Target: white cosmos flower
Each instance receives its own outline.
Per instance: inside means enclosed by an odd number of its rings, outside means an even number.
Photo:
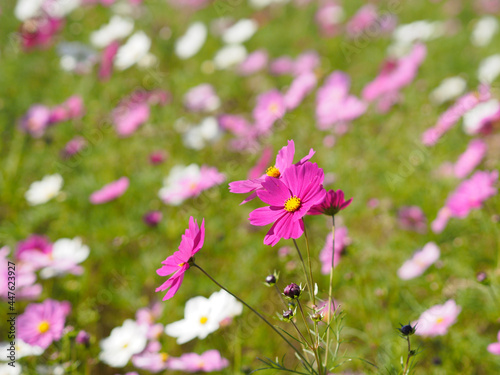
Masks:
[[[64,18],[68,14],[81,5],[81,0],[45,0],[42,8],[50,17],[55,18]]]
[[[48,266],[43,268],[40,272],[40,276],[45,279],[60,275],[67,273],[80,274],[82,270],[79,264],[86,260],[90,252],[89,246],[83,244],[80,238],[77,237],[73,239],[64,238],[57,240],[53,245],[50,262]]]
[[[469,111],[464,114],[463,119],[463,127],[466,134],[475,134],[482,125],[483,119],[490,117],[497,113],[500,109],[500,102],[495,99],[490,99],[490,100],[479,104],[475,107]]]
[[[17,18],[22,21],[25,21],[36,16],[40,13],[42,6],[45,0],[18,0],[18,1],[14,10],[14,13]]]
[[[37,205],[42,204],[47,202],[51,199],[58,195],[63,184],[63,180],[62,175],[56,174],[46,176],[40,181],[33,182],[28,190],[25,194],[26,199],[30,205]]]
[[[247,56],[247,52],[244,46],[237,44],[233,45],[228,45],[219,50],[216,54],[214,58],[214,64],[217,69],[226,69],[230,67],[238,64],[245,60],[246,56]]]
[[[183,136],[184,145],[189,148],[197,150],[201,150],[205,147],[207,143],[211,143],[214,142],[220,138],[222,134],[222,131],[219,126],[218,121],[214,117],[210,116],[203,119],[200,124],[188,130]]]
[[[226,44],[237,44],[242,43],[246,41],[251,38],[258,28],[258,25],[256,21],[249,19],[242,19],[237,22],[223,32],[222,39]]]
[[[480,82],[489,84],[493,82],[500,74],[500,54],[495,54],[481,61],[478,71],[478,78]]]
[[[1,363],[0,366],[0,375],[20,375],[22,370],[21,365],[20,367],[19,363],[16,363],[15,367],[13,367],[9,365],[6,363]]]
[[[445,30],[443,22],[438,21],[432,22],[425,20],[422,20],[398,26],[394,31],[392,35],[393,39],[393,43],[388,47],[389,54],[398,57],[406,55],[411,49],[413,44],[418,41],[428,41],[439,37],[443,35]]]
[[[179,165],[172,168],[168,176],[163,181],[164,186],[159,190],[159,197],[170,205],[179,206],[186,198],[186,188],[192,185],[196,187],[201,178],[201,168],[196,164],[192,164],[186,167]]]
[[[168,325],[164,328],[167,335],[177,338],[177,344],[183,344],[195,338],[203,339],[219,328],[221,322],[228,318],[241,314],[242,308],[241,304],[233,297],[224,291],[213,293],[208,299],[201,296],[195,297],[187,301],[185,308],[185,317],[181,320]]]
[[[32,356],[37,356],[41,355],[44,351],[44,349],[38,346],[33,346],[26,343],[22,339],[17,338],[15,342],[15,349],[16,353],[15,356],[17,360],[23,357]],[[9,350],[10,346],[11,346],[9,342],[2,342],[0,345],[0,361],[11,361],[7,357],[10,355]],[[0,374],[2,374],[1,370]]]
[[[109,23],[103,26],[99,30],[92,32],[90,38],[91,42],[95,47],[99,48],[103,48],[107,46],[112,42],[116,40],[122,39],[128,36],[133,31],[134,25],[133,20],[116,15],[111,18]]]
[[[454,99],[464,93],[467,85],[465,80],[458,76],[450,77],[443,80],[438,87],[431,92],[430,97],[431,101],[438,105],[450,100]]]
[[[273,4],[283,4],[288,2],[290,0],[250,0],[249,2],[252,7],[260,9]]]
[[[147,341],[146,333],[148,328],[144,325],[139,325],[134,321],[130,319],[126,319],[122,326],[116,327],[112,329],[110,336],[104,339],[100,342],[101,352],[99,355],[99,359],[103,362],[113,367],[117,368],[126,366],[132,356],[141,352],[145,349]]]
[[[138,31],[131,36],[124,45],[120,47],[116,55],[114,62],[115,67],[120,70],[124,70],[130,67],[138,62],[146,56],[151,46],[151,39],[142,31]]]
[[[483,47],[489,44],[494,35],[498,32],[499,25],[498,21],[495,17],[489,16],[485,16],[480,19],[476,24],[472,32],[471,39],[472,44],[479,47]]]
[[[181,59],[187,59],[195,55],[201,49],[204,44],[206,40],[207,34],[207,29],[205,25],[201,22],[196,22],[191,24],[185,34],[176,41],[175,48],[175,52],[177,56]]]

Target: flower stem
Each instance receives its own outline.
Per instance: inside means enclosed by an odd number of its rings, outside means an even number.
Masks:
[[[330,336],[332,313],[331,309],[332,303],[333,281],[333,274],[335,266],[334,262],[335,248],[335,215],[332,215],[332,257],[330,273],[330,281],[329,286],[328,303],[327,310],[328,314],[327,335],[326,345],[325,362],[324,361],[325,368],[328,364],[328,359],[330,348]]]
[[[313,305],[316,305],[314,290],[315,286],[313,277],[311,261],[310,249],[309,244],[306,227],[304,222],[304,233],[306,241],[307,257],[308,257],[309,273],[311,282],[312,292],[312,299]]]
[[[312,335],[306,320],[304,311],[303,310],[302,305],[298,299],[297,302],[303,319],[304,321],[305,327],[309,334],[313,346],[311,349],[314,353],[314,354],[317,364],[319,374],[321,375],[323,374],[321,360],[320,361],[319,348],[319,337],[318,340],[318,344],[314,346],[314,339]]]
[[[308,277],[307,273],[306,266],[299,248],[297,243],[295,239],[293,239],[293,242],[298,253],[302,266],[304,274],[305,280],[306,278],[306,283],[308,287],[309,291],[308,290],[311,300],[313,299],[314,292],[310,283],[309,277]]]
[[[410,340],[409,336],[406,336],[406,338],[408,345],[408,355],[405,366],[403,373],[403,375],[407,375],[407,371],[409,370],[409,364],[410,358],[411,358],[413,354],[411,350],[411,347]]]
[[[243,304],[248,308],[262,320],[283,339],[297,354],[303,362],[304,366],[309,366],[311,370],[315,371],[314,370],[302,353],[280,332],[276,328],[273,324],[272,324],[263,316],[257,311],[249,305],[243,300],[228,290],[209,275],[206,271],[196,264],[192,262],[192,266],[197,268],[209,278],[213,282],[219,287],[224,290],[235,298]]]

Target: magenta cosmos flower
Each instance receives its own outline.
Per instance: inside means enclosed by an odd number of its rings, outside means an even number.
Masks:
[[[500,355],[500,330],[497,335],[497,342],[489,344],[487,348],[487,350],[491,353],[496,355]]]
[[[267,177],[281,178],[286,169],[292,165],[295,152],[294,140],[289,140],[287,146],[283,147],[277,154],[275,164],[267,169],[266,173],[261,176],[262,177],[251,179],[231,182],[229,185],[230,192],[235,193],[252,193],[241,203],[243,204],[253,199],[257,196],[256,190],[262,189],[262,184]],[[300,160],[296,165],[300,165],[306,162],[314,155],[315,151],[311,148],[309,154]]]
[[[20,315],[17,321],[18,333],[19,338],[28,344],[41,347],[45,349],[54,341],[59,340],[62,336],[66,317],[69,313],[71,309],[69,302],[65,301],[61,302],[47,298],[43,303],[33,303],[28,305],[24,313]]]
[[[352,198],[345,202],[344,194],[343,190],[329,190],[326,194],[324,200],[320,203],[311,207],[308,213],[310,215],[318,215],[323,214],[331,216],[336,214],[340,211],[348,207],[352,203]]]
[[[286,239],[298,239],[303,233],[304,229],[303,218],[312,206],[323,201],[326,193],[323,187],[324,174],[323,170],[315,163],[307,162],[300,165],[293,165],[287,168],[281,179],[268,176],[262,184],[263,190],[257,190],[257,194],[259,198],[270,206],[259,208],[250,213],[250,224],[258,226],[267,225],[274,222],[271,228],[266,235],[264,240],[264,244],[273,246],[278,243],[281,238]]]
[[[436,305],[423,312],[418,321],[413,323],[416,324],[416,334],[421,336],[432,337],[446,334],[450,326],[456,322],[458,316],[461,311],[461,307],[456,304],[454,300],[448,300],[444,305]]]
[[[194,256],[203,246],[205,234],[204,218],[202,222],[201,227],[199,227],[196,220],[192,217],[190,217],[189,226],[182,237],[181,242],[178,248],[179,250],[162,262],[163,266],[157,270],[157,275],[164,276],[172,275],[166,282],[156,289],[156,292],[163,291],[168,289],[168,291],[164,297],[163,301],[170,299],[175,295],[183,281],[185,271],[190,267],[189,262]]]
[[[108,202],[117,198],[124,194],[128,188],[129,184],[129,180],[126,176],[119,179],[106,185],[99,190],[91,194],[90,199],[91,204],[102,204]]]
[[[465,152],[461,155],[457,161],[454,166],[454,173],[457,178],[464,178],[478,166],[486,154],[487,150],[487,144],[483,141],[479,139],[475,139],[470,141]]]

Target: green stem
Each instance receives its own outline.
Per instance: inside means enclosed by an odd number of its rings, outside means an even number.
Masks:
[[[302,266],[302,267],[306,281],[307,286],[309,290],[309,294],[312,301],[314,293],[314,292],[310,283],[310,281],[307,274],[306,266],[299,248],[297,243],[295,239],[293,239],[293,242],[298,253]]]
[[[327,310],[328,315],[327,336],[326,344],[325,363],[324,362],[325,368],[328,364],[328,359],[330,348],[330,334],[331,326],[332,311],[330,311],[332,303],[333,283],[333,275],[335,266],[334,262],[335,248],[335,217],[333,214],[332,217],[332,257],[330,273],[329,294]]]
[[[306,364],[312,368],[312,367],[307,361],[307,360],[299,350],[280,332],[263,316],[257,311],[249,305],[243,300],[231,292],[219,283],[213,278],[203,269],[199,266],[193,262],[192,266],[197,268],[209,278],[213,282],[219,287],[224,290],[235,298],[243,304],[248,308],[262,320],[274,331],[291,347],[304,362],[304,367]]]
[[[406,336],[406,338],[408,345],[408,355],[405,366],[403,373],[403,375],[407,375],[408,368],[410,359],[412,355],[411,348],[411,346],[409,336]]]
[[[311,281],[312,293],[312,299],[313,305],[316,305],[315,296],[314,291],[315,285],[313,277],[311,261],[310,249],[309,244],[306,227],[304,222],[304,233],[306,241],[306,245],[308,260],[309,269],[309,273]]]
[[[314,353],[314,354],[317,364],[319,374],[321,375],[323,374],[322,369],[322,365],[320,359],[319,351],[319,347],[320,346],[316,345],[313,347],[311,347],[311,349]],[[297,302],[305,325],[306,330],[308,331],[311,341],[314,345],[314,339],[312,335],[306,320],[304,311],[303,310],[302,305],[298,299]]]

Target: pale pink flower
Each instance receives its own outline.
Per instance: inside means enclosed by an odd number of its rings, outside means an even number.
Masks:
[[[351,242],[351,240],[348,236],[348,232],[346,227],[338,227],[335,231],[335,251],[333,252],[334,260],[333,258],[335,268],[338,265],[341,255],[344,250]],[[332,259],[333,237],[331,231],[326,237],[325,243],[323,248],[320,253],[319,257],[322,264],[322,268],[321,270],[322,274],[329,274],[331,269],[332,263]]]
[[[260,135],[258,129],[244,118],[237,115],[224,114],[218,117],[218,122],[220,127],[225,130],[232,133],[237,138],[230,140],[230,147],[236,151],[254,151],[260,149],[258,139]]]
[[[84,148],[86,147],[87,143],[86,139],[80,136],[76,136],[67,143],[62,151],[62,157],[64,158],[68,158],[78,153]]]
[[[250,75],[259,71],[263,69],[267,66],[268,62],[268,55],[267,51],[263,49],[260,49],[255,51],[248,55],[244,61],[240,63],[237,70],[239,74],[245,76]]]
[[[395,59],[386,61],[381,71],[377,77],[363,89],[362,95],[363,99],[370,102],[378,100],[378,109],[383,112],[387,112],[394,103],[401,89],[411,83],[415,78],[419,68],[426,56],[427,50],[424,44],[416,43],[409,54],[399,59]]]
[[[286,109],[284,98],[282,94],[277,90],[271,90],[258,96],[256,100],[256,105],[253,111],[253,116],[256,123],[255,125],[260,134],[268,134],[276,120],[280,119],[285,115]]]
[[[347,22],[346,26],[346,30],[347,34],[351,37],[356,37],[360,35],[373,24],[377,21],[378,15],[376,7],[372,4],[366,4],[360,8],[352,18]]]
[[[278,58],[271,61],[269,69],[271,74],[276,75],[281,75],[292,74],[292,73],[294,69],[294,61],[291,57],[287,56],[282,56]]]
[[[420,250],[414,253],[411,259],[407,260],[399,269],[397,273],[399,277],[404,280],[412,279],[421,275],[434,263],[439,259],[440,253],[439,247],[433,242],[429,242]]]
[[[21,300],[32,300],[38,298],[42,291],[42,287],[40,284],[36,284],[36,276],[34,268],[26,263],[16,263],[15,270],[15,290],[10,290],[8,282],[9,280],[9,269],[8,270],[9,260],[7,257],[11,251],[6,245],[0,249],[0,297],[7,300],[10,292],[15,294],[16,299]]]
[[[498,179],[498,171],[478,171],[467,180],[463,181],[451,195],[447,199],[444,207],[439,211],[436,219],[431,224],[432,230],[436,233],[440,233],[445,227],[450,217],[463,218],[467,217],[471,210],[481,208],[484,201],[498,193],[495,185]]]
[[[292,70],[293,75],[298,76],[308,73],[312,73],[320,64],[320,58],[319,54],[315,51],[306,51],[298,56],[294,63],[293,68],[293,72]]]
[[[46,349],[53,341],[57,341],[62,338],[66,317],[70,313],[71,307],[70,303],[66,301],[61,302],[47,298],[43,303],[33,303],[28,305],[23,313],[17,319],[18,337],[28,344],[40,347]]]
[[[228,366],[229,364],[228,360],[222,357],[219,351],[215,350],[209,350],[200,355],[193,353],[187,353],[178,358],[174,359],[170,362],[170,369],[183,371],[191,373],[200,372],[209,372],[220,371]]]
[[[317,83],[317,80],[315,74],[311,72],[307,72],[299,75],[295,78],[287,91],[284,96],[284,100],[287,111],[288,110],[296,109],[306,96],[313,90]]]
[[[333,1],[327,0],[328,1],[323,1],[315,15],[315,20],[322,34],[327,37],[332,37],[336,35],[340,32],[341,28],[341,23],[344,17],[344,12],[342,7],[337,1],[331,0]]]
[[[51,110],[51,114],[50,123],[52,124],[82,117],[84,113],[84,108],[83,99],[78,95],[73,95],[67,99],[64,103],[55,107]]]
[[[100,189],[91,194],[89,199],[92,204],[102,204],[116,199],[121,196],[125,193],[129,186],[129,179],[126,177],[121,177],[121,178],[106,185]]]
[[[459,314],[461,311],[461,307],[456,304],[454,300],[448,300],[444,305],[436,305],[422,313],[418,320],[411,325],[416,325],[416,334],[425,337],[432,337],[446,334],[449,327],[455,323]]]
[[[350,79],[346,73],[340,71],[336,71],[328,76],[323,86],[318,89],[316,101],[316,115],[317,125],[319,129],[324,130],[328,129],[335,125],[345,124],[361,116],[367,110],[367,104],[352,95],[349,95]]]
[[[495,355],[500,355],[500,330],[497,335],[497,342],[489,344],[487,348],[487,350],[491,353]]]
[[[170,368],[170,365],[174,359],[164,352],[160,352],[161,346],[158,342],[150,342],[144,351],[138,354],[132,355],[132,362],[134,366],[140,369],[149,371],[153,373],[157,373],[161,371],[164,371]]]
[[[427,219],[424,213],[420,207],[416,206],[404,206],[399,209],[398,214],[398,222],[401,228],[407,230],[411,230],[420,233],[427,233]]]
[[[50,124],[50,120],[51,112],[49,108],[43,105],[35,104],[30,108],[26,114],[20,121],[19,125],[20,129],[28,133],[33,137],[38,138],[42,136],[47,128]]]
[[[475,139],[470,142],[469,143],[466,150],[459,158],[454,166],[454,173],[457,178],[464,178],[477,167],[484,157],[487,151],[487,146],[485,142],[479,139]]]
[[[210,112],[216,110],[220,105],[220,100],[215,91],[212,85],[208,84],[202,84],[190,89],[185,95],[184,98],[184,105],[188,111],[195,112]]]

